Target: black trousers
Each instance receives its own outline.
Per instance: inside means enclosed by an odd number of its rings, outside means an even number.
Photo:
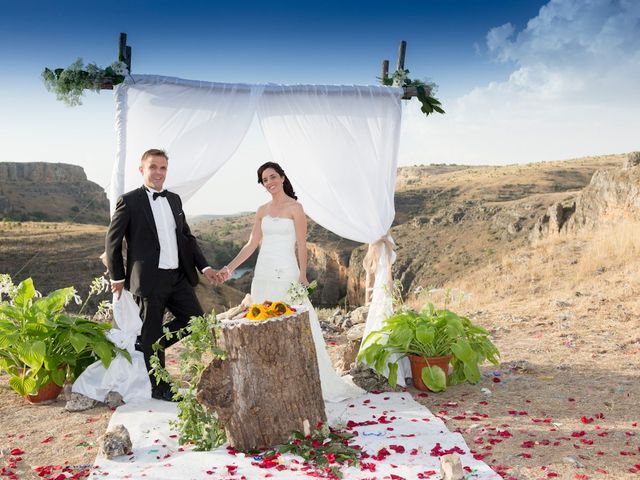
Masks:
[[[134,297],[140,309],[140,313],[143,324],[138,342],[138,348],[143,352],[147,370],[150,371],[150,358],[153,354],[152,346],[163,336],[163,327],[168,328],[171,332],[175,332],[187,326],[191,317],[204,315],[204,313],[192,287],[181,270],[164,270],[158,269],[156,285],[152,293],[146,297]],[[163,319],[166,308],[174,315],[175,319],[163,326]],[[175,336],[169,340],[163,339],[161,345],[165,348],[175,344],[178,340]],[[165,360],[164,349],[158,352],[161,365],[165,367]],[[155,377],[151,376],[152,385],[156,385]]]

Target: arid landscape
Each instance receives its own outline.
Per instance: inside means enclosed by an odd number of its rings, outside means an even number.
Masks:
[[[417,307],[428,301],[466,315],[489,330],[502,355],[500,366],[485,365],[480,384],[452,386],[446,392],[425,394],[409,388],[416,399],[445,420],[450,430],[461,432],[470,448],[505,479],[636,479],[640,474],[640,422],[638,371],[640,364],[640,169],[625,154],[560,161],[498,167],[426,166],[401,168],[398,174],[395,222],[391,232],[399,248],[393,275],[402,283],[406,302]],[[66,477],[84,478],[95,458],[97,437],[104,432],[112,410],[104,406],[80,413],[65,412],[63,398],[50,405],[32,406],[13,393],[0,375],[0,478],[55,478],[66,469]],[[30,275],[43,291],[75,284],[82,292],[93,278],[103,272],[99,262],[105,225],[19,221],[5,212],[0,227],[0,273],[10,273],[16,282]],[[363,275],[361,261],[365,247],[340,238],[311,223],[309,237],[312,277],[322,285],[316,300],[327,323],[336,309],[351,310],[362,302]],[[220,261],[245,241],[251,224],[251,215],[208,220],[192,226],[212,261]],[[221,310],[238,303],[250,280],[250,274],[217,289],[201,286],[199,292],[206,307]],[[338,328],[325,331],[330,351],[337,365],[344,357],[346,331]]]

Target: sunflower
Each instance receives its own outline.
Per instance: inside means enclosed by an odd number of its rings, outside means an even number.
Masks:
[[[247,312],[246,318],[250,320],[263,320],[270,317],[269,313],[263,304],[252,304],[249,309],[248,314]]]
[[[277,301],[272,303],[270,308],[270,312],[273,312],[275,316],[278,316],[285,315],[293,313],[293,311],[288,305],[283,302],[279,301]]]

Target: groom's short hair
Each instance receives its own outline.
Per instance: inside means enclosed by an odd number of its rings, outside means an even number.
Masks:
[[[164,150],[158,149],[150,149],[146,151],[142,155],[141,159],[141,163],[145,161],[147,157],[156,156],[163,156],[168,162],[168,156]]]

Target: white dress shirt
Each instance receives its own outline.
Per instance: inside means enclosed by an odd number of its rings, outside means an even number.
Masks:
[[[163,269],[177,269],[179,265],[178,248],[176,234],[176,223],[169,203],[166,197],[158,196],[154,201],[153,197],[154,189],[147,187],[146,190],[152,211],[160,245],[160,252],[158,268]]]

